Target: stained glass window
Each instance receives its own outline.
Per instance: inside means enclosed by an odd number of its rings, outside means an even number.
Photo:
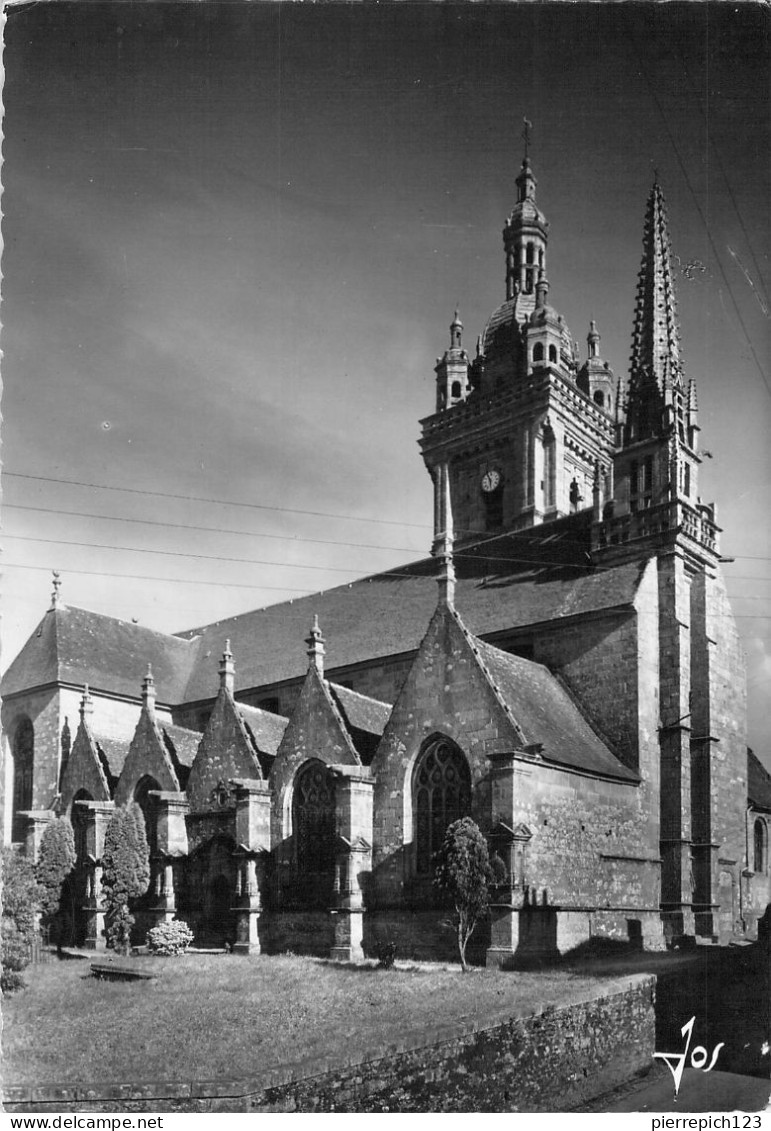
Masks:
[[[318,761],[311,761],[299,772],[295,783],[293,803],[293,829],[295,844],[295,859],[299,872],[318,873],[334,870],[335,848],[335,808],[334,779],[325,765]]]
[[[416,870],[418,874],[430,874],[432,870],[432,857],[440,846],[447,828],[452,822],[468,814],[470,807],[471,789],[469,768],[465,758],[459,749],[447,740],[437,738],[427,746],[417,765],[414,780],[414,799],[416,855]]]

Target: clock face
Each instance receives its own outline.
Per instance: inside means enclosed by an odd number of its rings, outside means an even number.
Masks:
[[[490,468],[484,474],[482,480],[482,490],[488,493],[496,490],[500,484],[501,480],[500,472],[494,468]]]

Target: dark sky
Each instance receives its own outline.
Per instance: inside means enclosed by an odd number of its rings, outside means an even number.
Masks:
[[[729,586],[750,661],[751,740],[761,753],[771,752],[768,693],[771,676],[771,540],[769,536],[769,194],[769,15],[760,5],[360,5],[45,3],[6,9],[4,105],[4,665],[15,654],[48,605],[50,568],[62,570],[65,600],[166,630],[181,629],[402,562],[429,549],[432,493],[416,446],[419,419],[433,411],[433,367],[457,304],[469,349],[504,295],[501,226],[514,201],[524,115],[533,122],[532,154],[540,203],[550,222],[550,300],[565,316],[583,352],[590,317],[599,322],[602,354],[618,372],[626,372],[646,198],[656,169],[668,202],[673,248],[683,269],[677,280],[686,371],[698,384],[704,462],[700,494],[718,503]]]

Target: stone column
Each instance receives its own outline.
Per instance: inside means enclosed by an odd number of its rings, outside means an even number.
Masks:
[[[531,833],[522,826],[517,826],[514,819],[516,787],[516,777],[521,772],[514,752],[488,754],[490,766],[491,846],[501,857],[507,869],[506,881],[498,886],[491,904],[491,942],[486,954],[486,966],[499,966],[512,961],[520,942],[520,917],[524,905],[525,879],[524,850]]]
[[[89,802],[75,802],[86,810],[86,843],[87,853],[85,861],[86,873],[86,895],[83,909],[86,919],[85,948],[101,951],[106,949],[105,918],[105,907],[102,886],[102,867],[101,863],[106,829],[114,811],[114,802]]]
[[[176,916],[177,908],[173,861],[187,855],[188,847],[185,815],[188,811],[188,804],[184,793],[172,791],[151,791],[150,796],[155,800],[157,840],[157,853],[152,863],[156,872],[154,880],[155,890],[155,903],[152,910],[156,925],[172,921]]]
[[[369,770],[356,766],[337,765],[330,768],[335,777],[335,794],[338,834],[338,849],[336,861],[334,906],[330,910],[334,928],[334,943],[329,956],[334,959],[346,961],[363,959],[364,899],[363,883],[372,870],[372,829],[374,781]]]
[[[262,909],[258,868],[259,855],[270,850],[270,821],[271,797],[268,782],[261,780],[236,781],[236,841],[239,846],[237,890],[235,898],[236,922],[236,940],[233,952],[243,954],[259,954],[261,949],[259,935],[259,922]]]

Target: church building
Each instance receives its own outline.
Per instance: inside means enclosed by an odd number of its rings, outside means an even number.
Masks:
[[[57,575],[50,607],[2,680],[5,839],[34,856],[47,822],[66,813],[75,829],[79,861],[66,887],[74,943],[105,946],[100,854],[113,808],[134,799],[144,811],[152,866],[151,886],[136,908],[138,931],[178,916],[191,924],[199,943],[230,943],[239,952],[291,950],[348,959],[376,953],[379,943],[396,943],[399,957],[452,958],[456,944],[432,882],[433,858],[451,821],[470,814],[501,861],[489,919],[475,935],[476,960],[499,965],[562,954],[598,936],[652,948],[753,937],[771,894],[768,848],[771,778],[747,747],[745,661],[723,581],[715,507],[700,500],[697,393],[683,366],[664,197],[658,182],[649,191],[633,320],[631,367],[623,378],[603,359],[598,327],[590,321],[583,357],[562,315],[551,305],[547,266],[549,225],[536,199],[536,180],[527,155],[516,180],[516,200],[504,226],[505,295],[469,354],[457,311],[437,364],[435,410],[421,422],[420,451],[434,485],[434,540],[429,557],[313,595],[169,635],[68,605]]]

